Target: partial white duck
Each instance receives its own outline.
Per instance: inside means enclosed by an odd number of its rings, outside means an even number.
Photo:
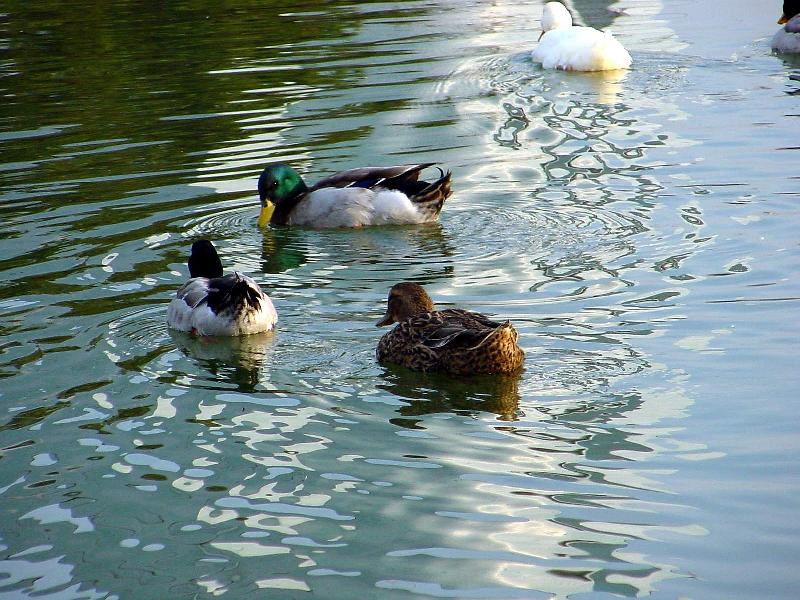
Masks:
[[[451,192],[449,172],[440,171],[440,177],[433,182],[419,181],[419,173],[435,163],[424,163],[391,167],[353,169],[330,175],[309,188],[294,169],[284,164],[274,164],[266,167],[259,178],[258,189],[262,207],[258,221],[259,225],[295,225],[319,228],[350,227],[395,224],[415,224],[435,221]]]
[[[562,3],[549,1],[543,8],[542,21],[542,33],[538,45],[531,55],[534,62],[540,62],[543,68],[573,71],[597,71],[627,69],[630,65],[632,60],[628,52],[610,33],[591,28],[572,25],[572,17]]]
[[[216,336],[233,336],[258,333],[271,330],[277,321],[277,314],[270,299],[252,278],[237,272],[224,276],[221,261],[212,243],[207,240],[199,240],[192,245],[188,266],[191,277],[178,291],[168,307],[167,325],[174,329],[199,335]]]
[[[771,46],[773,50],[785,53],[800,53],[800,0],[786,0],[783,4],[783,14],[777,23],[785,26],[776,32],[771,41]]]

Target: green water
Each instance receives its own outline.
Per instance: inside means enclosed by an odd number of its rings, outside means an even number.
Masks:
[[[571,2],[582,22],[611,29],[633,54],[634,68],[626,74],[543,73],[526,56],[537,40],[541,2],[156,2],[11,2],[0,7],[0,207],[0,598],[613,598],[794,598],[799,581],[797,351],[800,60],[771,55],[769,43],[780,8],[738,0],[622,2],[620,15],[599,0]],[[258,230],[255,179],[265,163],[279,160],[293,163],[310,181],[342,168],[435,160],[453,171],[453,192],[437,225],[345,231]],[[420,281],[441,306],[457,305],[514,321],[528,358],[520,377],[459,380],[380,366],[373,360],[387,289],[400,280]],[[186,275],[187,248],[201,236],[214,240],[227,267],[251,274],[272,297],[281,319],[275,333],[211,343],[165,329],[166,305]]]

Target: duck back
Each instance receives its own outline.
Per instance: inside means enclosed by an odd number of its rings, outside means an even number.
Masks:
[[[213,278],[196,277],[191,279],[179,289],[168,308],[167,321],[168,326],[181,331],[191,331],[200,335],[221,336],[242,335],[267,331],[273,327],[277,320],[277,314],[269,297],[263,293],[252,279],[238,272],[221,277]]]
[[[550,30],[545,34],[532,54],[532,59],[542,64],[542,68],[575,71],[602,71],[628,68],[632,61],[629,53],[611,34],[588,27],[573,26]]]
[[[381,338],[377,351],[377,357],[380,362],[390,362],[420,371],[442,371],[459,375],[505,373],[517,371],[523,365],[524,353],[517,343],[517,333],[509,321],[502,323],[493,321],[478,313],[456,309],[425,313],[401,322]]]

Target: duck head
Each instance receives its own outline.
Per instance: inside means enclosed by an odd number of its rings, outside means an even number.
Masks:
[[[785,0],[783,4],[783,13],[777,24],[785,24],[795,16],[800,14],[800,0]]]
[[[283,164],[274,164],[266,166],[259,178],[258,185],[259,195],[262,207],[258,220],[259,226],[265,226],[272,220],[273,214],[276,210],[281,214],[287,215],[298,198],[309,189],[300,176],[291,166]]]
[[[189,273],[192,278],[197,277],[213,278],[218,277],[222,277],[223,271],[221,261],[214,246],[210,241],[203,239],[193,243],[191,250],[191,254],[188,260]]]
[[[423,287],[418,284],[410,282],[402,282],[395,285],[389,290],[387,311],[383,319],[376,323],[376,327],[386,326],[434,310],[433,302]]]
[[[539,39],[547,32],[554,29],[565,27],[571,27],[573,23],[571,15],[564,5],[559,2],[548,2],[543,9],[541,21],[542,32]]]

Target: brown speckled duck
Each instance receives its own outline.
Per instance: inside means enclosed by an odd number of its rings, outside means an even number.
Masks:
[[[460,309],[435,310],[432,300],[421,286],[415,283],[403,282],[395,285],[390,289],[386,316],[375,325],[383,326],[398,322],[396,326],[380,339],[377,350],[377,361],[393,363],[418,371],[442,371],[459,375],[509,373],[521,369],[525,354],[517,344],[518,334],[510,322],[498,323],[481,314]]]

